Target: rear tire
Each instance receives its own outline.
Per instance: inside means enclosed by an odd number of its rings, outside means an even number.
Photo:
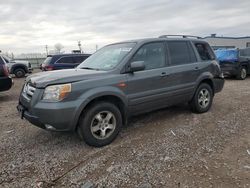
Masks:
[[[245,80],[247,76],[247,71],[246,67],[241,67],[239,71],[237,76],[235,77],[239,80]]]
[[[15,70],[14,69],[14,73],[17,78],[21,78],[25,76],[26,73],[24,69],[19,68]]]
[[[190,102],[190,106],[192,111],[196,113],[204,113],[208,111],[211,107],[213,100],[213,92],[211,86],[205,83],[201,83],[203,84],[200,84],[194,95],[192,100]]]
[[[89,108],[84,112],[80,118],[80,121],[77,130],[79,137],[83,139],[88,145],[97,147],[101,147],[110,144],[117,136],[122,126],[122,118],[121,114],[119,110],[114,104],[107,102],[98,102],[100,103],[96,103]]]

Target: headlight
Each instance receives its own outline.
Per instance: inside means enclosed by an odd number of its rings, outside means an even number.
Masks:
[[[64,84],[60,85],[54,85],[46,87],[42,98],[43,100],[51,102],[55,102],[63,100],[71,91],[71,84]]]

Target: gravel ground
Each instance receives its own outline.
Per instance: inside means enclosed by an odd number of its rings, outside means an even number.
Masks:
[[[0,187],[122,187],[139,187],[143,188],[160,187],[221,187],[232,188],[239,187],[250,187],[250,78],[244,81],[226,80],[224,91],[216,95],[212,108],[208,113],[199,115],[191,113],[186,105],[177,106],[161,110],[134,118],[128,126],[124,128],[119,136],[111,145],[101,148],[91,148],[78,139],[77,135],[73,133],[58,133],[42,130],[19,118],[16,109],[18,97],[24,79],[14,79],[15,84],[11,91],[0,93]]]

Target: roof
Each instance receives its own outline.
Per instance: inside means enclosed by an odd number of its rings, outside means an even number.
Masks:
[[[168,38],[146,38],[140,39],[128,40],[120,42],[114,43],[112,44],[128,43],[133,43],[131,42],[138,43],[144,43],[148,42],[161,41],[174,41],[172,40],[179,41],[200,41],[204,42],[205,41],[201,39],[189,38],[181,38],[175,37],[172,37]]]
[[[213,36],[215,37],[211,36],[206,36],[208,37],[204,37],[204,39],[210,38],[217,39],[215,38],[222,39],[250,39],[250,36],[238,37],[226,37],[220,36],[222,37],[218,36]]]
[[[89,56],[92,54],[80,54],[74,53],[76,54],[72,53],[68,53],[66,54],[59,54],[49,55],[46,57],[53,57],[51,56],[55,57],[59,57],[58,56],[60,57],[67,56]]]

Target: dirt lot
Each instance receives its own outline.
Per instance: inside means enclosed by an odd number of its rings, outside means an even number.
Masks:
[[[250,187],[250,78],[244,81],[227,80],[223,91],[215,97],[213,106],[210,112],[200,115],[191,113],[186,105],[178,106],[162,110],[134,118],[129,126],[125,127],[120,135],[111,145],[101,148],[93,148],[80,141],[75,133],[58,133],[42,130],[19,118],[16,109],[18,97],[24,79],[14,79],[15,83],[14,87],[8,92],[0,93],[0,187],[81,187],[136,187],[146,188],[155,187],[234,187]]]

